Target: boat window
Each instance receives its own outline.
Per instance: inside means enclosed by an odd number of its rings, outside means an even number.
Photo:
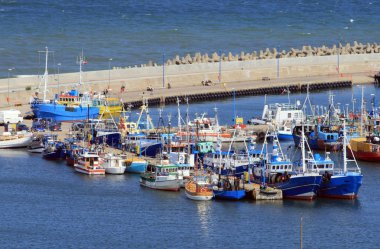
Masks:
[[[272,170],[275,170],[275,166],[272,166]]]
[[[288,118],[291,118],[291,113],[288,113]]]
[[[283,169],[283,165],[282,166],[281,164],[280,169]]]
[[[285,165],[284,168],[287,169],[287,165]]]

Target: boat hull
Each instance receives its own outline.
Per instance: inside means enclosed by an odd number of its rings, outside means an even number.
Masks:
[[[284,198],[294,199],[307,200],[313,200],[316,196],[322,180],[322,176],[302,176],[292,175],[289,180],[281,183],[269,184],[269,185],[277,188],[282,190]]]
[[[34,148],[28,148],[28,152],[33,153],[42,153],[44,151],[44,147],[36,147]]]
[[[239,200],[245,197],[246,193],[245,190],[213,190],[213,191],[215,198],[224,199],[235,200]]]
[[[192,200],[199,201],[208,201],[212,199],[213,198],[213,194],[211,191],[211,194],[205,195],[203,195],[196,193],[191,192],[186,190],[185,193],[188,198]]]
[[[359,189],[362,184],[362,175],[358,174],[353,174],[349,175],[333,175],[330,180],[322,181],[322,182],[318,191],[318,196],[323,197],[329,198],[348,199],[354,199],[357,197]]]
[[[92,106],[88,107],[82,106],[76,106],[68,107],[64,105],[59,104],[43,103],[38,103],[33,105],[32,103],[31,108],[36,118],[51,118],[58,122],[67,121],[84,120],[88,118],[93,119],[98,118],[99,114],[99,108]]]
[[[33,138],[32,134],[21,137],[13,139],[5,140],[0,141],[0,149],[11,148],[22,148],[26,147],[32,143],[33,139]]]
[[[141,176],[140,179],[140,183],[141,185],[152,189],[168,191],[179,191],[180,189],[180,184],[178,180],[178,179],[169,180],[165,180],[159,181],[148,179]]]
[[[376,162],[380,161],[380,152],[370,152],[356,151],[352,151],[352,153],[350,149],[348,149],[347,152],[348,152],[348,156],[349,158],[353,158],[352,154],[354,155],[356,160],[372,162]]]
[[[43,154],[43,158],[47,160],[63,160],[65,157],[65,152],[62,150],[57,150],[59,151],[49,152],[44,152]]]
[[[109,174],[124,174],[124,173],[126,169],[126,167],[108,167],[110,168],[105,168],[106,173]]]
[[[278,134],[277,135],[279,140],[282,141],[292,141],[293,139],[293,135],[290,133],[284,133],[278,132]]]
[[[317,150],[334,151],[338,151],[342,150],[343,146],[344,145],[340,142],[326,142],[322,140],[308,138],[307,142],[308,142],[309,145],[311,150]],[[299,147],[300,145],[300,140],[301,142],[300,136],[296,135],[293,135],[293,139],[295,144],[295,146]]]
[[[88,169],[75,165],[74,164],[75,169],[77,172],[89,175],[105,175],[105,170],[100,168],[98,169]]]
[[[147,163],[145,162],[132,162],[128,167],[127,165],[125,172],[130,173],[144,173],[146,171]]]

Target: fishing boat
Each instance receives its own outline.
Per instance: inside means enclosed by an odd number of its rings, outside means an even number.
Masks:
[[[129,173],[138,173],[140,174],[145,172],[147,167],[148,163],[147,161],[141,158],[137,157],[131,157],[133,158],[129,158],[125,159],[126,167],[126,172]]]
[[[343,152],[343,164],[341,168],[336,168],[334,162],[329,158],[327,153],[326,159],[316,155],[310,161],[310,166],[314,166],[319,171],[323,178],[320,187],[318,191],[318,196],[331,198],[348,199],[355,199],[358,195],[359,188],[362,184],[362,177],[361,170],[358,165],[355,159],[351,160],[347,160],[347,151],[346,147],[347,143],[347,139],[344,139]],[[356,166],[348,168],[348,162],[353,162]],[[346,138],[346,135],[344,131],[344,138]]]
[[[148,165],[146,172],[140,175],[140,184],[146,187],[159,190],[172,191],[180,191],[180,183],[178,177],[178,168],[176,165],[170,164],[165,165],[161,164],[159,165]]]
[[[31,144],[31,143],[33,139],[33,133],[31,133],[26,131],[23,131],[19,132],[3,132],[3,133],[0,137],[0,149],[9,148],[21,148],[26,147]]]
[[[218,177],[220,178],[216,186],[213,187],[213,189],[214,197],[219,199],[238,200],[242,199],[246,196],[246,192],[241,186],[241,179],[235,176],[228,176],[226,177]]]
[[[356,159],[361,161],[378,162],[380,159],[380,137],[376,135],[373,135],[365,137],[352,138],[349,143],[349,147],[348,156],[351,158],[356,158]]]
[[[48,81],[48,49],[46,46],[45,55],[46,53],[45,64],[45,72],[43,77],[44,81],[43,99],[34,99],[31,103],[31,108],[36,118],[51,118],[58,122],[65,121],[81,120],[89,118],[97,118],[99,115],[99,107],[94,105],[91,94],[89,93],[85,93],[79,94],[77,90],[73,90],[60,94],[56,94],[54,100],[48,100],[46,95],[48,91],[47,89]],[[80,69],[80,78],[79,85],[82,85],[82,66],[84,62],[82,54],[79,61]]]
[[[210,188],[210,184],[209,179],[206,175],[202,174],[198,175],[196,175],[191,178],[185,185],[185,193],[188,198],[192,200],[201,201],[205,201],[210,200],[212,199],[214,195],[212,189]]]
[[[42,157],[45,159],[50,160],[62,160],[66,158],[66,152],[65,145],[63,142],[56,140],[52,138],[48,140],[42,153]]]
[[[338,151],[342,150],[343,144],[343,140],[341,136],[341,126],[330,126],[319,124],[314,126],[306,126],[306,131],[305,133],[307,141],[309,145],[312,150]],[[301,130],[301,126],[295,126],[293,130],[293,136],[294,142],[296,146],[300,146],[300,143],[302,134]]]
[[[34,137],[31,143],[27,146],[28,152],[35,153],[42,153],[45,148],[43,140],[43,137],[39,136],[38,137]]]
[[[97,153],[93,152],[84,152],[84,153],[80,155],[77,162],[74,165],[74,167],[77,172],[89,175],[104,175],[105,173],[105,169],[101,166],[99,164],[99,157]]]
[[[105,169],[106,173],[111,174],[124,174],[126,167],[125,159],[122,158],[122,157],[109,153],[107,153],[103,158],[103,160],[101,166]]]
[[[292,127],[295,125],[299,125],[303,120],[303,111],[300,105],[296,105],[288,103],[274,103],[276,104],[265,105],[263,110],[262,119],[263,120],[270,123],[275,125],[278,139],[281,140],[293,140],[292,131]]]
[[[264,148],[267,152],[267,138],[262,149],[263,153],[263,158],[262,163],[254,167],[254,171],[255,181],[260,184],[264,183],[271,187],[274,187],[282,190],[284,198],[311,200],[316,197],[322,178],[316,170],[311,170],[306,168],[305,145],[305,136],[302,136],[301,149],[301,165],[295,165],[300,166],[298,170],[293,169],[293,164],[283,153],[276,135],[273,136],[273,146],[272,153],[264,152]]]
[[[253,141],[251,141],[247,149],[242,151],[233,151],[230,144],[229,151],[222,151],[222,147],[220,142],[216,143],[216,147],[214,152],[205,154],[203,157],[203,165],[222,175],[232,175],[241,176],[243,173],[248,171],[248,165],[252,164],[257,163],[261,160],[260,156],[262,151],[255,150]]]

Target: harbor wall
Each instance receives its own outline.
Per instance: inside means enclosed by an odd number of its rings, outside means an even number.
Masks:
[[[180,92],[183,87],[190,89],[195,86],[200,86],[202,81],[209,80],[213,83],[219,83],[219,67],[221,67],[221,83],[231,86],[240,82],[249,82],[252,87],[265,85],[280,86],[285,84],[305,82],[326,82],[326,79],[318,79],[318,77],[328,77],[329,81],[350,80],[354,83],[368,83],[374,81],[370,76],[380,69],[380,54],[376,53],[369,54],[354,54],[284,58],[237,61],[214,62],[176,65],[134,67],[128,68],[83,72],[83,90],[101,91],[110,87],[115,94],[119,92],[121,86],[125,86],[125,92],[135,93],[129,96],[131,101],[141,99],[141,92],[146,91],[147,86],[157,89],[162,88],[163,82],[163,70],[165,70],[165,88],[169,82],[171,87]],[[31,77],[13,78],[9,79],[11,106],[17,103],[26,104],[36,91],[42,79],[36,75]],[[59,82],[60,90],[69,89],[79,81],[79,73],[67,73],[58,75],[50,75],[48,97],[52,98],[58,87]],[[0,88],[1,99],[5,100],[7,96],[8,79],[1,79]],[[2,105],[7,105],[6,101],[1,101]],[[201,92],[206,90],[201,88]]]

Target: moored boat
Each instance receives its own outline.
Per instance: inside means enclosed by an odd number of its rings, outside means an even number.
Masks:
[[[380,160],[380,140],[379,136],[367,136],[369,137],[365,137],[353,138],[350,140],[348,148],[349,148],[348,152],[348,156],[351,158],[355,157],[358,160],[363,161],[376,162]]]
[[[111,174],[124,174],[124,173],[126,169],[125,159],[122,158],[122,157],[114,155],[110,153],[109,153],[104,156],[101,166],[105,169],[106,173]]]
[[[320,187],[318,191],[318,196],[331,198],[348,199],[353,199],[357,198],[359,189],[362,184],[362,177],[361,170],[358,165],[355,159],[351,160],[347,160],[346,141],[346,132],[344,132],[343,162],[343,166],[339,169],[335,167],[335,163],[331,161],[327,153],[327,157],[323,159],[319,156],[314,156],[314,160],[313,158],[312,161],[320,173],[323,177]],[[354,162],[355,167],[347,167],[348,162]]]
[[[131,173],[144,173],[146,170],[148,163],[147,161],[141,158],[135,157],[131,157],[133,158],[129,158],[125,159],[126,167],[126,171],[124,172]]]
[[[172,191],[180,191],[180,183],[178,177],[178,167],[175,165],[164,165],[148,165],[146,172],[140,175],[140,185],[150,188],[159,190]]]
[[[212,189],[208,187],[210,184],[206,175],[200,174],[201,175],[196,175],[191,178],[185,185],[185,193],[188,198],[193,200],[200,201],[205,201],[210,200],[212,199],[214,195]]]
[[[293,164],[283,153],[276,137],[273,140],[273,148],[272,153],[266,153],[261,164],[254,168],[254,175],[258,184],[268,184],[268,186],[277,188],[282,190],[284,199],[285,198],[307,200],[311,200],[316,197],[322,178],[317,171],[306,168],[304,142],[305,140],[304,135],[301,135],[301,147],[302,157],[301,155],[302,162],[299,170],[293,170]]]
[[[89,175],[104,175],[105,173],[105,169],[99,165],[99,157],[97,153],[93,152],[84,152],[84,153],[80,155],[77,162],[74,165],[75,170],[78,172]]]
[[[19,132],[15,133],[11,132],[4,132],[0,137],[0,149],[9,148],[20,148],[27,147],[32,142],[33,138],[33,133],[22,131],[24,132]]]
[[[241,179],[235,176],[229,176],[221,178],[220,178],[217,185],[213,187],[213,189],[214,197],[219,199],[238,200],[242,199],[246,196],[246,192],[241,186]]]

